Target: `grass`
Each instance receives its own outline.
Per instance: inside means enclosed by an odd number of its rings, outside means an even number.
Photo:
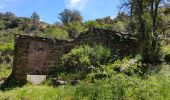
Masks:
[[[168,100],[170,97],[170,77],[165,73],[163,72],[169,72],[170,68],[164,68],[161,72],[154,75],[149,76],[146,78],[141,78],[137,76],[130,76],[130,77],[123,74],[117,74],[113,76],[111,77],[113,78],[108,78],[100,80],[96,80],[95,83],[82,83],[78,85],[74,86],[68,85],[64,86],[54,87],[46,85],[32,86],[34,85],[26,85],[23,87],[19,88],[19,87],[12,90],[4,91],[5,92],[0,91],[0,100],[112,100],[110,99],[117,100],[123,99],[130,100]]]
[[[0,100],[2,99],[3,100],[5,99],[10,100],[57,100],[61,99],[66,100],[70,100],[72,97],[72,91],[68,91],[73,89],[75,88],[73,86],[72,89],[68,86],[64,86],[58,87],[56,88],[44,85],[37,86],[27,85],[21,88],[16,88],[10,91],[4,92],[0,92]]]
[[[160,75],[170,77],[170,65],[168,64],[164,65],[163,65],[162,69],[159,73]]]
[[[0,67],[0,79],[5,78],[6,78],[11,74],[12,70],[11,68],[6,66],[7,65],[1,64]],[[5,66],[5,67],[4,68],[4,66]]]
[[[170,97],[170,67],[168,64],[164,65],[163,64],[162,70],[158,73],[145,77],[141,77],[133,75],[134,76],[128,76],[124,74],[113,74],[110,78],[106,78],[98,80],[94,80],[93,84],[89,81],[83,81],[78,85],[74,86],[70,85],[61,86],[57,87],[53,87],[49,85],[45,84],[36,86],[29,84],[26,85],[22,87],[17,87],[11,90],[1,91],[0,92],[0,100],[121,100],[152,100],[168,100]],[[0,78],[2,78],[6,77],[11,73],[11,69],[7,66],[0,69]]]

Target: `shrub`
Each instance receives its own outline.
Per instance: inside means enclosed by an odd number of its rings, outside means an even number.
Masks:
[[[96,21],[88,21],[84,23],[84,26],[87,28],[94,28],[100,26],[100,24]]]
[[[138,75],[142,72],[139,71],[141,71],[140,66],[141,66],[141,62],[140,61],[141,57],[139,55],[135,57],[136,58],[131,59],[127,57],[125,57],[125,58],[121,60],[119,59],[117,60],[113,63],[106,65],[104,65],[102,66],[104,70],[104,73],[105,71],[108,75],[109,76],[116,73],[123,73],[127,75]]]
[[[74,39],[76,39],[80,34],[82,32],[86,29],[84,28],[82,23],[80,22],[72,21],[74,22],[70,22],[66,24],[64,28],[66,29],[64,30],[67,30],[69,37],[69,38]]]
[[[114,28],[113,24],[109,23],[100,23],[97,21],[88,21],[84,23],[84,26],[87,28],[100,28],[113,29]]]
[[[12,70],[10,66],[3,64],[1,64],[0,67],[0,80],[2,78],[6,78],[10,75],[11,71]]]
[[[49,27],[47,28],[46,28],[44,33],[43,36],[45,37],[57,39],[67,39],[68,38],[68,34],[67,31],[64,30],[60,28],[54,27]]]
[[[149,77],[145,79],[135,76],[130,76],[130,77],[124,74],[115,74],[110,78],[106,78],[101,80],[97,80],[95,83],[91,84],[82,84],[78,86],[77,87],[75,91],[74,98],[83,99],[81,98],[86,98],[89,100],[112,100],[159,100],[166,99],[170,96],[168,92],[169,92],[170,88],[168,87],[169,85],[169,81],[166,76],[165,78],[167,79],[166,81],[163,77],[153,76],[147,76]]]
[[[14,49],[14,43],[0,43],[0,52],[6,52],[4,51],[8,52],[12,52]]]
[[[71,52],[67,54],[62,57],[62,62],[63,66],[64,66],[70,70],[78,71],[82,71],[87,72],[92,69],[96,70],[97,69],[101,66],[99,65],[103,65],[107,63],[108,63],[111,57],[111,53],[109,49],[104,47],[100,45],[97,45],[93,47],[87,46],[89,45],[83,45],[85,46],[80,46],[75,48],[71,50]]]
[[[162,50],[164,54],[170,54],[170,45],[164,45],[163,47],[162,45]]]

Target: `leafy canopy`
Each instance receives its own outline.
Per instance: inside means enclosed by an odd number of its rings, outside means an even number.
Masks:
[[[83,19],[83,18],[80,13],[79,11],[75,10],[63,9],[65,10],[60,13],[59,14],[58,18],[62,21],[62,23],[66,24],[67,23],[75,21],[81,22]]]

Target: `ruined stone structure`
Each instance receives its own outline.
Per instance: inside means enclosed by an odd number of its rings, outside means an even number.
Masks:
[[[60,60],[62,56],[70,51],[74,46],[84,44],[94,45],[95,44],[101,44],[105,46],[110,48],[113,52],[117,52],[119,56],[125,56],[130,54],[139,52],[140,48],[140,45],[134,37],[128,34],[124,34],[113,30],[108,30],[104,29],[92,28],[94,29],[89,29],[88,31],[81,34],[78,38],[73,41],[74,40],[66,40],[50,39],[41,37],[22,35],[16,35],[15,38],[14,60],[12,75],[19,83],[21,83],[25,82],[27,78],[27,74],[34,75],[45,75],[49,72],[58,67],[61,67],[61,62]]]
[[[107,47],[111,49],[112,51],[112,53],[114,53],[120,57],[128,56],[129,55],[139,53],[142,49],[142,43],[138,41],[137,40],[134,35],[129,34],[125,33],[118,32],[114,30],[110,29],[110,30],[107,29],[93,28],[91,29],[90,29],[86,32],[82,33],[75,41],[76,45],[87,44],[93,45],[96,44],[102,44],[102,45]]]
[[[23,82],[26,81],[27,77],[26,78],[27,74],[34,75],[45,75],[50,71],[55,68],[60,66],[60,58],[61,58],[63,54],[67,53],[73,46],[73,42],[70,40],[57,40],[40,37],[36,37],[23,35],[16,35],[15,38],[15,43],[13,69],[12,76],[17,80],[19,80],[19,82]]]

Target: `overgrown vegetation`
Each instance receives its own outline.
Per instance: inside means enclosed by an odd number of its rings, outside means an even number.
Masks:
[[[97,69],[98,66],[100,70],[100,67],[99,66],[109,63],[109,62],[111,59],[111,53],[109,49],[104,47],[100,45],[96,45],[93,47],[88,46],[84,45],[84,46],[77,47],[71,50],[71,52],[63,56],[62,61],[63,59],[63,66],[66,67],[67,70],[75,72],[80,71],[84,72],[88,72],[88,71]]]
[[[29,84],[22,87],[17,87],[13,89],[8,89],[5,91],[0,91],[0,99],[14,100],[23,99],[31,99],[35,100],[39,99],[43,100],[52,99],[59,99],[70,100],[74,99],[79,100],[79,99],[90,100],[138,100],[168,100],[170,97],[170,66],[169,64],[170,60],[169,27],[169,7],[164,5],[167,2],[161,3],[163,0],[153,0],[149,1],[145,0],[126,0],[125,4],[128,9],[125,11],[118,14],[116,18],[107,17],[89,21],[83,22],[83,18],[79,11],[66,9],[59,14],[59,18],[62,22],[52,25],[39,21],[40,17],[35,11],[31,16],[31,18],[18,17],[14,14],[10,12],[0,13],[0,83],[10,75],[12,67],[14,44],[14,34],[20,34],[40,36],[56,39],[75,39],[83,32],[91,28],[99,28],[112,29],[136,36],[137,40],[143,43],[142,51],[134,57],[125,57],[122,59],[115,59],[115,55],[113,55],[111,50],[103,45],[96,44],[95,46],[87,45],[81,45],[74,48],[67,54],[62,57],[62,66],[61,70],[57,70],[52,73],[44,84],[38,86],[34,86]],[[52,87],[52,78],[55,78],[68,81],[67,85],[55,87]],[[79,80],[78,85],[74,86],[69,82],[73,80]]]
[[[43,100],[50,99],[65,99],[63,100],[78,99],[91,100],[98,99],[96,100],[104,99],[111,100],[111,99],[115,100],[124,99],[142,99],[146,100],[150,99],[159,100],[164,100],[170,98],[169,91],[170,93],[169,77],[162,75],[153,75],[148,77],[144,79],[136,76],[132,76],[130,77],[123,74],[114,74],[116,75],[112,75],[112,77],[103,79],[101,80],[97,80],[93,83],[89,84],[85,83],[84,82],[78,85],[74,86],[69,85],[56,87],[56,88],[45,85],[36,86],[28,85],[25,86],[21,88],[16,88],[10,91],[2,92],[0,92],[0,95],[1,99],[15,100],[22,99],[32,99],[34,100],[39,99]]]

